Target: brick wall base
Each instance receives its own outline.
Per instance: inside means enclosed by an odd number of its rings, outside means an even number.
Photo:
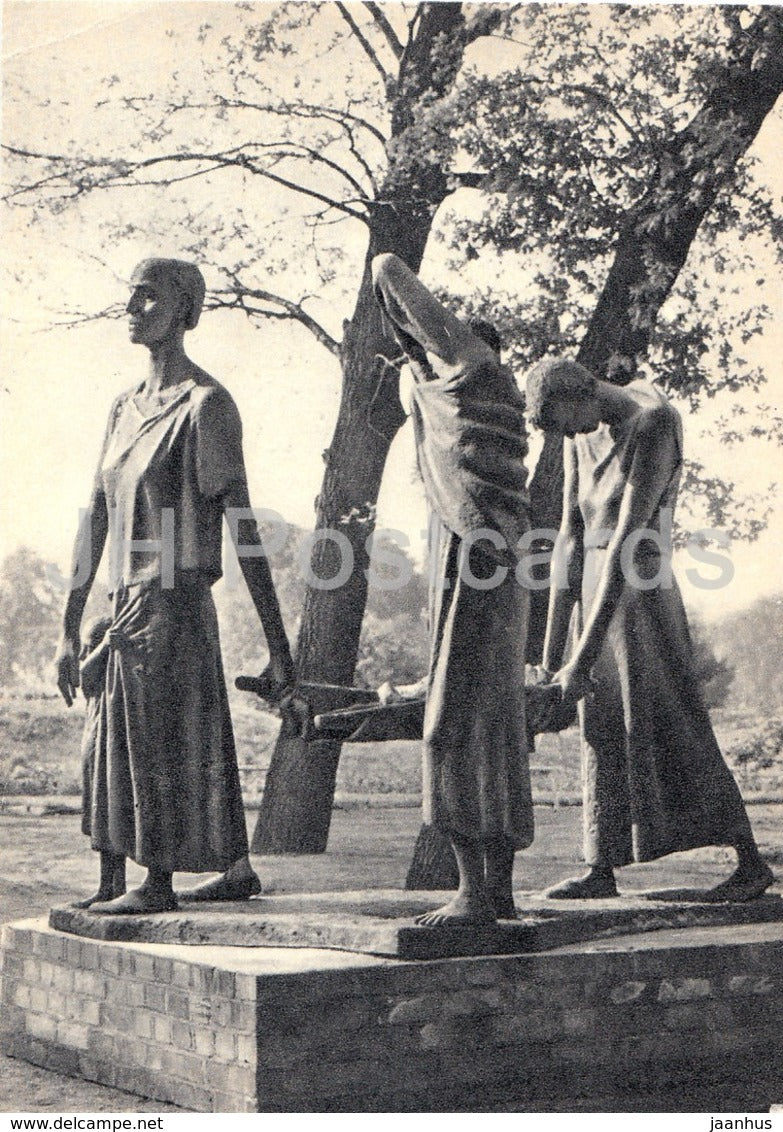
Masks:
[[[197,1111],[562,1111],[765,1111],[783,1095],[783,925],[658,932],[566,947],[544,954],[409,963],[344,952],[309,949],[210,947],[97,942],[55,932],[41,919],[8,925],[3,931],[1,979],[2,1039],[6,1052],[36,1064]]]

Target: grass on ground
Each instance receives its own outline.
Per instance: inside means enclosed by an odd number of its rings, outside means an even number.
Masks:
[[[0,695],[0,795],[79,795],[81,788],[80,743],[83,720],[82,701],[69,710],[56,694],[26,693],[21,690]],[[365,795],[394,794],[418,794],[421,782],[420,744],[416,742],[391,742],[378,744],[345,744],[341,755],[337,785],[338,792]],[[716,734],[744,794],[783,798],[783,751],[775,751],[768,767],[759,765],[759,759],[739,764],[732,754],[747,748],[754,738],[770,731],[770,722],[744,713],[714,713]],[[279,724],[277,717],[260,709],[248,695],[232,691],[232,711],[243,790],[246,800],[256,799],[261,795]],[[532,756],[534,797],[542,802],[578,799],[581,790],[578,730],[573,728],[558,735],[540,735]]]

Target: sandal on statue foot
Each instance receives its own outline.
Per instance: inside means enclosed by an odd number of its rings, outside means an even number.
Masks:
[[[589,874],[580,878],[571,878],[552,887],[544,892],[544,896],[549,899],[597,899],[618,897],[619,895],[613,875],[595,877]]]
[[[245,901],[262,892],[262,884],[254,872],[251,876],[234,879],[224,874],[200,885],[193,889],[185,891],[179,894],[179,899],[185,902],[226,902]]]

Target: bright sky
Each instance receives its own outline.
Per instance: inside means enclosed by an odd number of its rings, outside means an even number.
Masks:
[[[107,267],[92,261],[83,226],[65,212],[54,230],[23,230],[19,213],[6,228],[2,331],[3,371],[0,381],[4,424],[0,471],[6,489],[0,503],[0,555],[24,543],[65,568],[80,508],[86,501],[109,405],[116,394],[144,377],[146,351],[130,344],[122,322],[94,323],[74,329],[42,330],[60,296],[93,308],[123,297],[123,283],[138,260],[151,253],[177,255],[177,218],[171,217],[170,247],[148,246],[133,238],[116,248]],[[289,324],[254,329],[238,315],[209,315],[187,339],[188,353],[228,387],[237,400],[244,423],[246,458],[254,504],[275,509],[297,524],[311,528],[323,468],[321,453],[329,444],[339,404],[338,363],[312,342],[306,330]],[[89,135],[97,78],[130,68],[143,78],[201,66],[197,57],[172,59],[166,28],[196,28],[203,18],[231,20],[233,7],[181,0],[153,3],[102,0],[98,3],[25,0],[4,5],[2,52],[6,76],[22,74],[35,95],[44,89],[69,106],[75,127]],[[780,558],[783,547],[783,511],[779,500],[767,533],[754,545],[733,547],[734,582],[720,591],[697,592],[685,585],[686,599],[709,619],[780,588]],[[421,557],[425,510],[420,487],[414,482],[412,437],[405,427],[393,445],[379,507],[380,524],[407,532],[415,557]],[[702,438],[703,420],[686,420],[687,450],[724,476],[728,473],[741,490],[755,490],[780,477],[780,452],[764,441],[721,452]],[[777,311],[762,342],[753,347],[769,378],[761,399],[783,411],[783,304],[778,278],[765,285]],[[2,111],[5,139],[23,137],[45,148],[52,126],[32,102],[5,101]],[[783,186],[783,140],[779,120],[761,139],[760,152],[773,179]],[[317,314],[335,335],[347,310],[322,308]],[[438,266],[430,257],[423,269],[435,283]],[[358,262],[363,248],[358,241],[348,252]],[[513,279],[504,278],[504,288],[513,290]],[[99,207],[90,215],[100,223]]]

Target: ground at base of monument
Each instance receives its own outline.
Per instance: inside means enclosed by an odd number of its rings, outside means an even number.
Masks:
[[[143,942],[198,946],[328,948],[406,960],[419,960],[500,954],[523,954],[546,951],[569,944],[670,929],[783,922],[783,897],[773,894],[742,904],[712,904],[698,901],[699,893],[692,890],[658,891],[598,900],[550,900],[538,893],[517,893],[518,918],[489,925],[445,925],[426,927],[415,924],[415,917],[449,898],[449,893],[405,892],[390,889],[310,894],[268,895],[238,903],[182,905],[177,911],[144,915],[107,916],[70,906],[51,909],[50,927],[81,937],[112,942]]]

